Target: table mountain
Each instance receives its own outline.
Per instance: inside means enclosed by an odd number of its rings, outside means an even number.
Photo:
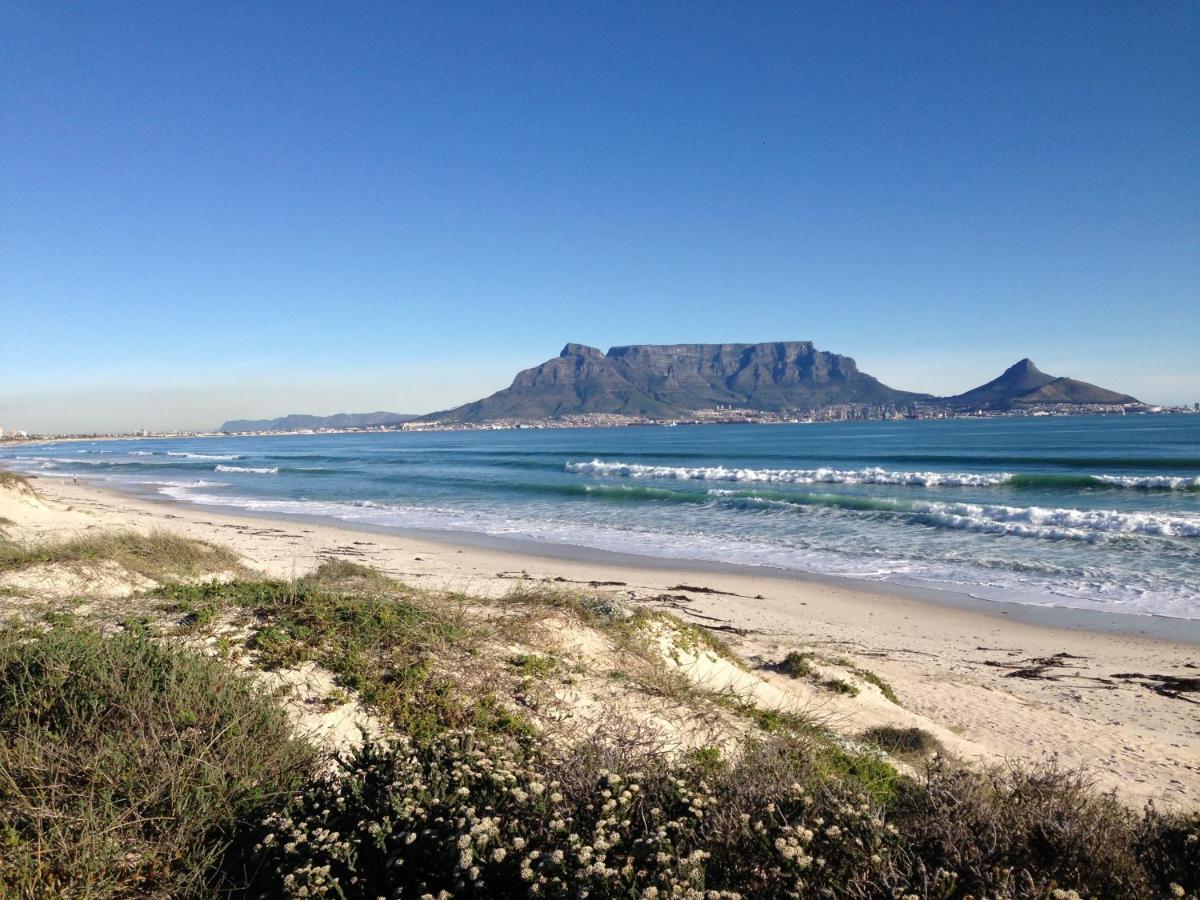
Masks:
[[[468,422],[522,418],[548,418],[581,413],[612,413],[665,418],[722,406],[770,411],[802,409],[838,403],[896,404],[931,397],[897,390],[858,370],[852,358],[819,350],[809,341],[742,344],[631,345],[611,348],[607,353],[581,344],[567,343],[559,356],[518,374],[510,387],[473,403],[423,418],[446,422]]]

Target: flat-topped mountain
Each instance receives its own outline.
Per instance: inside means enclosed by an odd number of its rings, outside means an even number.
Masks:
[[[942,398],[895,389],[858,370],[853,358],[816,349],[810,341],[745,344],[630,345],[614,347],[607,352],[571,342],[554,358],[518,374],[510,387],[473,403],[421,417],[421,421],[482,422],[503,419],[545,419],[585,413],[606,413],[657,418],[678,417],[697,410],[725,407],[773,412],[810,409],[844,403],[902,406],[909,404],[960,411],[1017,409],[1040,405],[1115,405],[1139,403],[1136,398],[1077,380],[1042,373],[1029,358],[1021,360],[992,381],[964,393]]]
[[[997,378],[963,394],[942,398],[941,402],[954,409],[965,410],[999,410],[1017,408],[1024,406],[1061,404],[1104,405],[1135,404],[1139,402],[1136,398],[1070,378],[1054,376],[1041,372],[1031,360],[1026,358],[1013,365]]]
[[[581,344],[568,343],[558,356],[517,375],[511,386],[479,401],[423,418],[445,422],[466,422],[521,418],[549,418],[582,413],[606,413],[667,417],[723,406],[768,411],[802,409],[837,403],[868,403],[891,404],[932,398],[894,389],[859,371],[852,358],[816,349],[810,341],[745,344],[631,345],[611,348],[607,353]]]
[[[369,413],[346,413],[323,416],[300,414],[293,414],[273,419],[251,420],[231,420],[222,424],[218,430],[224,432],[269,431],[292,431],[322,428],[348,428],[398,424],[415,419],[414,415],[380,411]]]
[[[472,403],[423,416],[381,412],[325,416],[295,415],[263,420],[231,420],[222,424],[220,432],[280,431],[396,425],[409,421],[456,423],[552,419],[571,415],[603,413],[662,419],[684,417],[693,412],[721,407],[766,412],[803,412],[842,403],[902,408],[943,409],[962,412],[1018,410],[1034,406],[1139,404],[1136,398],[1074,379],[1043,374],[1029,358],[1019,361],[994,380],[956,396],[938,397],[895,389],[860,371],[851,357],[816,349],[811,341],[739,344],[628,345],[602,350],[569,342],[558,356],[518,373],[509,387]]]

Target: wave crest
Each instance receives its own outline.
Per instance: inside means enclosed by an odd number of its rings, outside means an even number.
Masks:
[[[565,467],[567,472],[600,476],[755,483],[814,484],[872,484],[929,487],[947,486],[976,487],[1006,486],[1051,489],[1098,487],[1200,491],[1200,477],[1175,476],[1068,475],[1035,473],[1017,474],[1004,472],[980,473],[917,471],[893,471],[880,468],[869,468],[849,470],[823,467],[810,469],[767,469],[715,467],[680,467],[611,462],[595,459],[590,462],[568,462]]]
[[[1004,505],[903,500],[839,494],[770,494],[714,489],[708,495],[727,501],[764,508],[817,507],[903,515],[930,525],[993,534],[1001,534],[1057,540],[1069,539],[1093,542],[1116,536],[1144,536],[1168,538],[1200,538],[1200,517],[1106,510],[1083,510],[1066,508],[1018,507]]]

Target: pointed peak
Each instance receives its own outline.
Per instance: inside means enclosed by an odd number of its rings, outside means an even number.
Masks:
[[[1025,373],[1036,374],[1042,374],[1031,359],[1027,358],[1023,358],[1008,369],[1005,373],[1021,374]]]

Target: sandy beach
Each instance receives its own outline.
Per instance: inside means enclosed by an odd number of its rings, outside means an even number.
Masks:
[[[265,519],[134,497],[63,479],[37,478],[38,503],[26,502],[11,492],[0,492],[0,512],[11,538],[27,542],[59,539],[99,529],[162,530],[227,546],[243,557],[248,567],[276,577],[300,576],[330,558],[358,561],[413,585],[500,597],[522,579],[548,582],[666,608],[682,619],[716,631],[749,663],[767,664],[804,648],[837,657],[843,665],[875,671],[892,685],[903,709],[862,698],[827,698],[810,711],[846,733],[881,724],[914,724],[935,734],[950,753],[986,762],[1057,760],[1061,765],[1083,768],[1100,785],[1133,804],[1195,805],[1200,799],[1200,707],[1193,693],[1172,692],[1159,676],[1200,677],[1200,652],[1193,623],[1125,617],[1088,627],[1088,618],[1063,611],[1014,616],[1000,603],[992,611],[875,591],[870,584],[836,584],[752,571],[598,555],[574,559],[537,551],[475,546],[475,540],[456,541],[350,529],[293,518]],[[7,585],[10,596],[40,592],[35,572]],[[1165,639],[1175,629],[1181,640]]]

